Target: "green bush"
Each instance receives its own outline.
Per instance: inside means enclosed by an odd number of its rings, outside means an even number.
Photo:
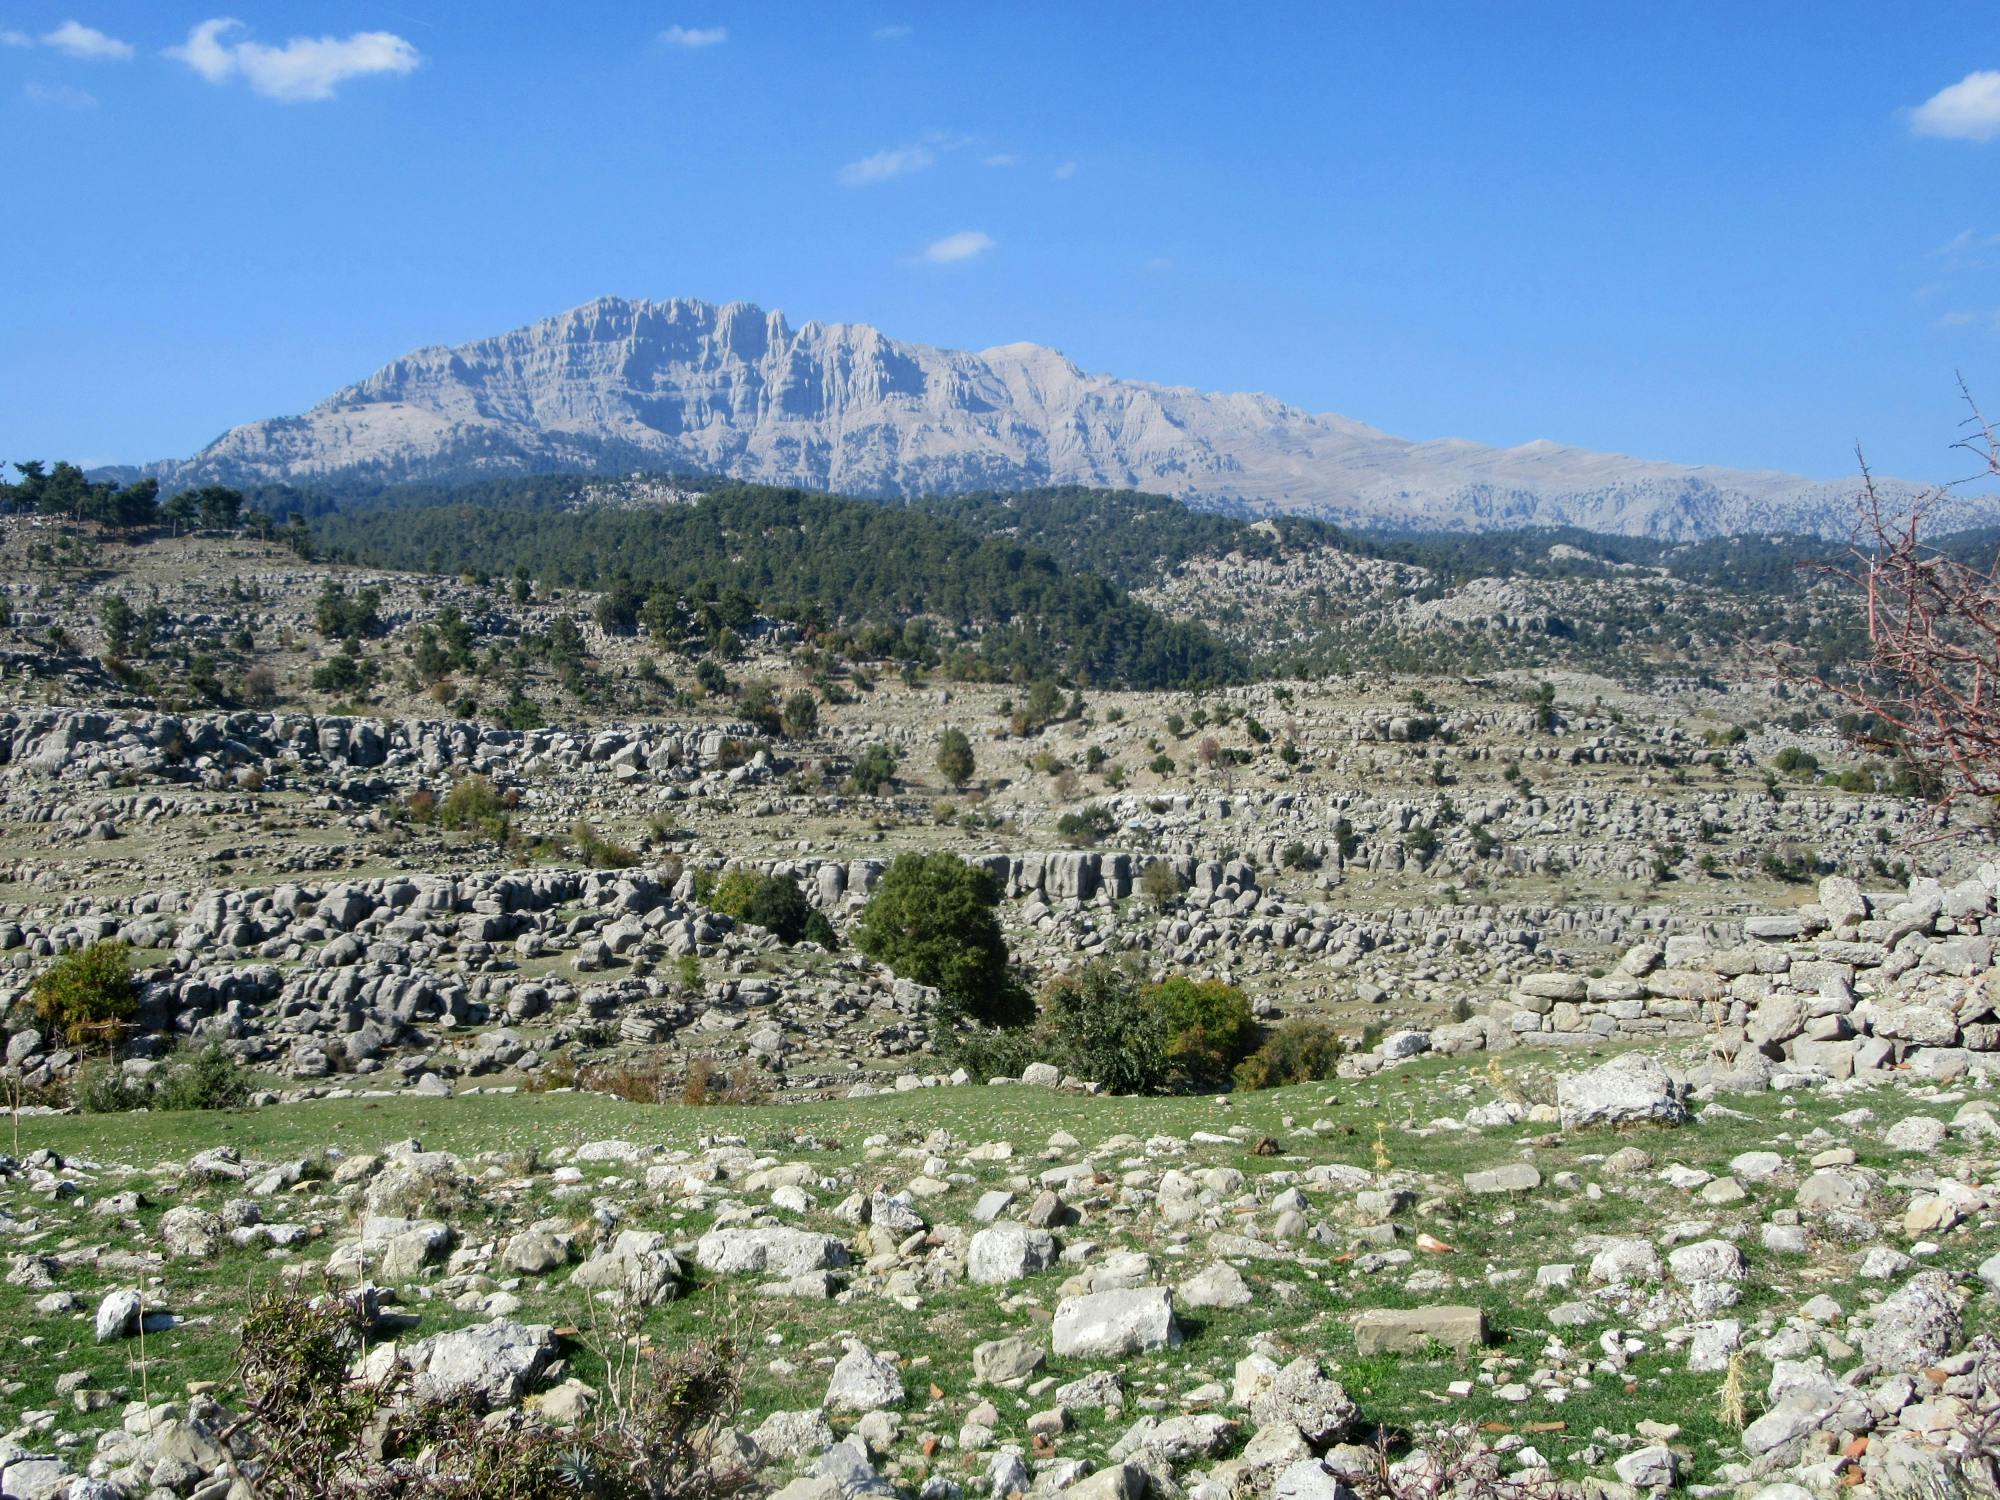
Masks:
[[[874,796],[894,780],[897,767],[897,757],[888,745],[878,743],[867,746],[855,761],[848,778],[848,787],[858,795]]]
[[[1820,763],[1814,754],[1798,747],[1785,747],[1778,752],[1773,763],[1777,771],[1784,774],[1808,778],[1820,771]]]
[[[150,1101],[150,1092],[144,1084],[128,1076],[116,1061],[93,1060],[78,1071],[72,1092],[77,1108],[84,1113],[122,1113],[146,1107]]]
[[[107,939],[60,956],[31,983],[29,994],[37,1020],[60,1033],[69,1045],[89,1050],[115,1046],[138,1007],[138,993],[132,977],[129,944]]]
[[[1234,1070],[1239,1087],[1253,1090],[1280,1087],[1332,1077],[1345,1046],[1330,1024],[1307,1019],[1293,1019],[1271,1031],[1257,1050],[1241,1061]]]
[[[1228,1087],[1231,1067],[1249,1052],[1257,1033],[1242,991],[1219,981],[1177,977],[1149,986],[1133,968],[1101,961],[1052,981],[1043,992],[1039,1014],[1032,1029],[1001,1032],[980,1029],[958,1039],[954,1052],[960,1063],[979,1076],[1016,1076],[1028,1062],[1049,1062],[1068,1075],[1094,1080],[1116,1094],[1152,1094],[1192,1088]]]
[[[187,1047],[165,1068],[152,1100],[155,1108],[178,1111],[217,1110],[243,1106],[251,1092],[249,1081],[236,1062],[219,1042],[212,1041],[200,1047]]]
[[[1142,1094],[1162,1092],[1175,1074],[1165,1014],[1131,971],[1101,961],[1053,981],[1044,992],[1042,1017],[1036,1028],[1039,1060],[1055,1062],[1065,1073],[1098,1082],[1114,1094]]]
[[[630,868],[639,862],[639,855],[629,848],[603,837],[587,821],[579,819],[572,831],[572,838],[578,859],[590,869],[617,869]]]
[[[841,948],[841,941],[829,918],[822,912],[815,910],[808,913],[803,931],[803,939],[814,943],[831,952]]]
[[[901,854],[882,877],[852,936],[858,949],[900,976],[940,991],[940,1020],[947,1025],[961,1018],[998,1026],[1017,1026],[1033,1018],[1033,1002],[1008,969],[1009,955],[996,912],[1002,890],[990,872],[970,865],[952,854]]]
[[[1225,1086],[1235,1065],[1253,1051],[1257,1032],[1248,1001],[1241,989],[1218,980],[1196,980],[1177,975],[1144,991],[1144,998],[1159,1010],[1167,1033],[1167,1055],[1171,1064],[1191,1084],[1199,1086]]]
[[[750,902],[757,892],[763,878],[755,870],[740,866],[734,866],[725,871],[703,902],[711,909],[739,921],[747,919]]]
[[[748,922],[764,928],[788,945],[798,942],[807,935],[809,919],[814,915],[797,883],[788,877],[773,875],[761,879],[747,901],[743,915]]]
[[[813,693],[804,689],[792,692],[785,700],[781,716],[781,728],[787,739],[802,740],[811,738],[818,732],[818,705]]]
[[[501,839],[508,833],[509,824],[507,803],[492,781],[484,775],[471,774],[458,781],[436,807],[437,822],[447,830],[477,832],[490,838]]]
[[[1058,834],[1074,846],[1095,845],[1112,832],[1116,825],[1114,815],[1101,805],[1092,804],[1076,812],[1063,814],[1056,824]]]

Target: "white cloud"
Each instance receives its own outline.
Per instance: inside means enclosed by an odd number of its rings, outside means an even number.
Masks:
[[[1052,170],[1052,176],[1057,180],[1067,180],[1074,177],[1078,170],[1078,165],[1074,160],[1061,162]]]
[[[878,41],[894,41],[906,38],[912,34],[913,27],[903,24],[889,24],[876,27],[871,35]]]
[[[1163,256],[1154,256],[1142,262],[1142,269],[1148,272],[1157,273],[1165,272],[1173,269],[1174,263],[1171,258]]]
[[[1948,312],[1937,319],[1934,326],[1941,328],[1973,327],[2000,334],[2000,309],[1990,310]]]
[[[1013,153],[1000,152],[988,155],[982,159],[983,165],[992,168],[1004,168],[1011,167],[1017,164],[1019,158]]]
[[[132,45],[73,20],[68,20],[41,37],[43,43],[74,58],[90,61],[120,61],[132,59],[135,50]]]
[[[881,151],[841,167],[836,178],[843,186],[854,187],[871,185],[928,168],[934,164],[936,157],[929,148],[918,144]]]
[[[242,22],[226,17],[207,20],[193,27],[185,44],[167,49],[166,55],[186,63],[210,83],[221,84],[239,75],[260,95],[283,102],[321,101],[333,98],[339,85],[352,78],[377,74],[407,75],[421,64],[421,55],[409,41],[388,32],[358,32],[346,37],[294,37],[278,48],[247,40],[225,40],[245,27]]]
[[[1964,79],[1941,90],[1910,113],[1911,127],[1917,134],[1982,142],[2000,137],[2000,70],[1983,70],[1969,73]]]
[[[983,231],[965,230],[940,238],[926,247],[922,259],[935,264],[950,264],[972,259],[993,248],[996,242]]]
[[[0,46],[22,48],[30,47],[34,44],[32,37],[25,33],[13,30],[0,30]]]
[[[689,27],[673,25],[661,32],[658,39],[663,44],[692,49],[706,48],[726,42],[728,35],[726,27]]]
[[[98,106],[98,100],[86,91],[63,85],[47,85],[31,82],[24,86],[23,95],[29,102],[42,107],[73,109],[92,109]]]

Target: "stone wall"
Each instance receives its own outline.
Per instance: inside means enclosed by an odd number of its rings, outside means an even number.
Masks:
[[[1626,1039],[1707,1038],[1718,1067],[1748,1083],[1791,1071],[1803,1080],[1848,1078],[1858,1071],[1906,1066],[1929,1077],[1950,1078],[1967,1071],[2000,1073],[2000,973],[1994,967],[2000,864],[1986,864],[1973,877],[1948,887],[1935,879],[1917,878],[1904,890],[1869,892],[1843,876],[1821,881],[1817,901],[1786,913],[1754,917],[1715,936],[1677,936],[1636,945],[1606,974],[1546,972],[1525,975],[1488,1016],[1488,1041],[1574,1046]]]

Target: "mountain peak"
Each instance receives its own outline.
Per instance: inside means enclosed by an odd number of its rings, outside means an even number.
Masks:
[[[1678,466],[1579,449],[1544,438],[1501,450],[1457,438],[1415,443],[1339,415],[1311,413],[1267,394],[1215,394],[1086,372],[1054,347],[1008,342],[974,353],[900,341],[867,324],[791,322],[753,302],[604,296],[500,335],[409,352],[300,415],[235,427],[189,461],[154,466],[167,483],[437,479],[519,471],[670,469],[879,496],[1062,484],[1158,490],[1197,506],[1253,513],[1304,513],[1371,528],[1474,530],[1545,523],[1682,538],[1747,529],[1845,531],[1852,518],[1852,489],[1781,474]]]

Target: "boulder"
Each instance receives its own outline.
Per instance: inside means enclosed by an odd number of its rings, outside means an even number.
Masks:
[[[900,1406],[906,1398],[899,1368],[894,1360],[872,1352],[858,1342],[851,1344],[832,1372],[822,1406],[831,1411],[863,1413]]]
[[[1339,1383],[1323,1375],[1317,1359],[1306,1355],[1285,1366],[1265,1389],[1250,1400],[1250,1418],[1259,1428],[1275,1424],[1291,1424],[1317,1449],[1339,1440],[1359,1417],[1358,1408]]]
[[[1174,1316],[1171,1292],[1162,1287],[1146,1287],[1090,1293],[1065,1299],[1057,1306],[1052,1325],[1053,1348],[1058,1357],[1115,1358],[1179,1345],[1181,1334]]]
[[[1950,1277],[1942,1271],[1926,1271],[1917,1275],[1876,1307],[1869,1325],[1859,1336],[1859,1344],[1867,1359],[1886,1372],[1920,1370],[1953,1351],[1963,1332]]]
[[[999,1285],[1044,1270],[1056,1262],[1057,1248],[1053,1238],[1046,1230],[1032,1229],[1017,1223],[1004,1221],[993,1224],[973,1235],[967,1247],[966,1272],[970,1282],[982,1285]]]
[[[1681,1124],[1689,1118],[1678,1089],[1664,1067],[1656,1059],[1641,1053],[1626,1053],[1594,1069],[1563,1075],[1558,1082],[1558,1108],[1564,1130],[1595,1126],[1644,1123]]]
[[[120,1289],[107,1294],[99,1303],[95,1316],[95,1341],[100,1344],[135,1336],[139,1331],[143,1307],[141,1296],[135,1289]]]
[[[777,1227],[758,1228],[728,1228],[709,1231],[697,1241],[695,1260],[702,1268],[720,1274],[759,1272],[788,1276],[844,1266],[850,1261],[847,1247],[838,1239],[808,1231]]]
[[[1371,1309],[1355,1317],[1353,1327],[1357,1353],[1365,1356],[1380,1352],[1402,1352],[1422,1348],[1434,1342],[1464,1353],[1482,1346],[1486,1338],[1486,1325],[1482,1308],[1460,1305],[1443,1305],[1411,1309]]]
[[[528,1325],[503,1319],[437,1334],[412,1347],[407,1357],[412,1368],[420,1373],[417,1388],[422,1396],[439,1399],[468,1397],[492,1409],[517,1404],[535,1380],[557,1356],[555,1332],[547,1325]]]

